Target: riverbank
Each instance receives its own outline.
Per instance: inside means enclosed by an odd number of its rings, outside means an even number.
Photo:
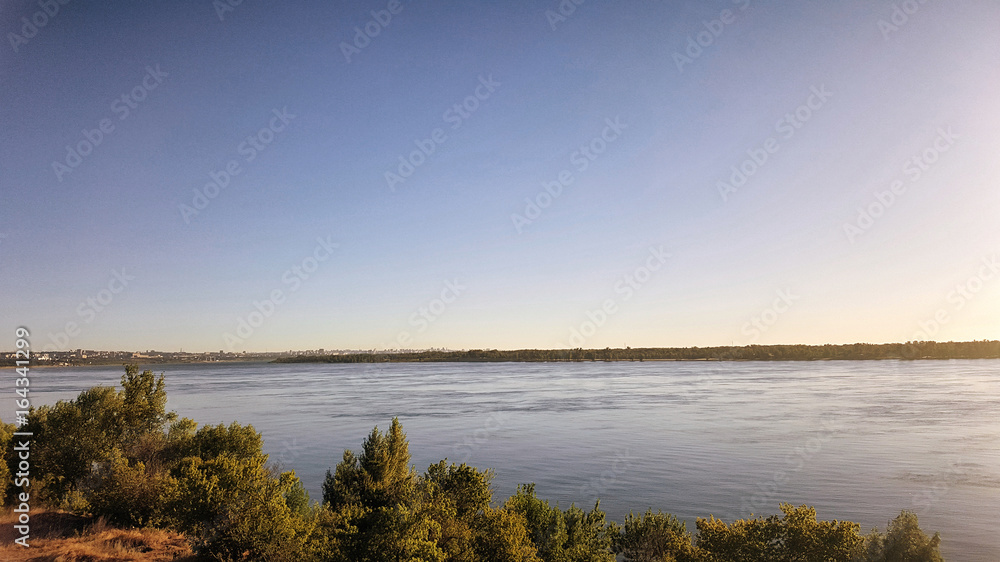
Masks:
[[[969,342],[915,342],[880,344],[806,345],[763,345],[673,348],[622,348],[542,350],[538,349],[398,352],[382,352],[320,355],[300,355],[276,358],[274,363],[376,363],[399,362],[561,362],[596,361],[805,361],[828,360],[882,360],[887,359],[906,360],[929,359],[1000,359],[1000,341],[973,341]]]
[[[66,562],[139,562],[196,562],[203,559],[195,557],[185,536],[176,532],[159,529],[123,529],[106,525],[102,519],[75,515],[60,510],[44,509],[31,511],[31,533],[28,549],[14,543],[14,526],[16,519],[11,508],[6,508],[0,515],[0,559],[10,562],[45,560],[58,560]]]

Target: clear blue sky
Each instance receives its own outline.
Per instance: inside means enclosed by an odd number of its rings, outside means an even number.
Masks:
[[[31,328],[35,349],[269,350],[321,348],[539,348],[1000,339],[1000,274],[994,260],[1000,250],[1000,25],[1000,5],[992,0],[941,2],[604,2],[562,3],[555,2],[244,2],[228,11],[202,0],[57,4],[16,1],[0,7],[0,127],[0,327],[13,348],[15,326]],[[236,174],[210,199],[195,195],[229,166]],[[732,179],[734,167],[750,172],[736,191],[719,185]]]

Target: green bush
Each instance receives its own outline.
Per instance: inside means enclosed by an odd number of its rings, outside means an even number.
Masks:
[[[99,474],[110,474],[108,467],[118,456],[132,449],[148,434],[163,431],[163,426],[177,416],[165,411],[166,394],[162,375],[157,379],[150,370],[139,373],[136,365],[128,365],[122,378],[122,391],[109,387],[94,387],[81,393],[75,400],[57,402],[54,406],[44,406],[31,410],[22,431],[33,433],[32,450],[32,467],[37,477],[33,479],[36,498],[44,502],[69,507],[86,505],[92,488],[100,485]],[[8,466],[16,460],[8,457]],[[8,486],[8,494],[15,491]]]
[[[96,483],[87,495],[89,510],[94,514],[103,516],[111,523],[125,527],[142,526],[169,526],[173,521],[169,518],[167,507],[175,500],[177,493],[177,481],[163,468],[154,468],[139,460],[131,461],[123,455],[120,450],[115,450],[92,475]]]
[[[35,498],[76,512],[102,516],[117,525],[170,527],[190,533],[198,552],[218,560],[301,560],[315,520],[306,491],[292,471],[278,475],[268,467],[261,437],[252,427],[235,424],[202,427],[165,411],[166,395],[163,377],[130,365],[125,368],[121,391],[111,387],[95,387],[81,393],[77,398],[32,410],[23,431],[33,431],[32,454]],[[0,440],[9,439],[6,431],[0,430]],[[5,471],[15,461],[8,456]]]
[[[407,440],[398,419],[394,419],[389,430],[383,434],[376,427],[365,441],[359,457],[347,450],[333,472],[328,470],[324,486],[324,504],[317,518],[316,530],[309,541],[309,549],[315,559],[327,561],[389,561],[406,560],[472,562],[483,560],[536,561],[535,551],[522,516],[509,510],[491,507],[492,493],[490,484],[494,473],[465,465],[448,464],[444,461],[431,465],[422,477],[411,467]]]
[[[605,513],[599,509],[599,503],[588,513],[572,504],[565,513],[557,506],[550,506],[548,502],[537,498],[533,484],[519,485],[516,493],[508,499],[504,506],[507,510],[515,512],[524,518],[529,535],[537,549],[539,558],[547,562],[603,561],[614,561],[615,557],[611,550],[613,527],[609,528],[605,524]]]
[[[614,551],[622,555],[622,559],[627,562],[692,561],[701,559],[702,554],[693,546],[691,534],[687,530],[685,524],[672,515],[659,512],[655,514],[648,510],[641,517],[629,512],[614,538]]]
[[[488,509],[492,500],[491,483],[495,473],[491,470],[481,471],[464,463],[460,465],[446,465],[446,459],[429,466],[422,480],[434,485],[442,494],[454,503],[457,518],[468,519]]]
[[[815,509],[805,506],[796,507],[781,503],[782,517],[775,515],[764,518],[738,520],[729,525],[718,519],[698,519],[696,523],[698,531],[696,545],[711,561],[748,560],[813,560],[850,562],[862,540],[857,523],[833,521],[817,521]]]
[[[854,561],[859,562],[942,562],[943,559],[939,551],[940,537],[937,532],[930,538],[919,527],[917,514],[904,510],[896,518],[889,522],[886,534],[880,534],[876,528],[865,536],[863,542],[856,551]]]
[[[286,496],[297,481],[293,473],[287,473],[284,478],[275,479],[265,466],[261,457],[240,458],[227,454],[222,454],[206,462],[197,457],[187,457],[178,472],[178,495],[172,506],[178,527],[195,538],[195,551],[219,560],[300,560],[311,527],[310,518],[290,509]]]
[[[541,560],[536,554],[537,550],[531,540],[524,517],[519,513],[506,509],[487,509],[481,514],[475,540],[475,560],[486,562],[537,562]]]
[[[349,450],[344,452],[343,459],[336,467],[335,472],[327,471],[323,487],[323,502],[329,504],[335,509],[345,505],[359,504],[372,509],[405,504],[411,501],[417,481],[417,474],[409,464],[410,458],[407,441],[398,419],[393,419],[391,427],[384,435],[375,427],[364,443],[361,455],[357,457]]]
[[[8,490],[14,491],[12,474],[16,474],[10,470],[10,464],[15,458],[13,447],[15,446],[12,442],[14,432],[19,430],[14,424],[10,424],[0,421],[0,451],[2,451],[2,461],[0,463],[0,490],[5,491],[3,496],[6,501]]]

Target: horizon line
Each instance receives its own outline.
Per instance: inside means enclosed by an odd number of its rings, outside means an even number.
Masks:
[[[1000,342],[1000,340],[984,338],[958,341],[916,340],[881,342],[876,343],[860,341],[844,343],[824,343],[820,344],[800,343],[770,343],[766,344],[754,343],[739,345],[656,346],[590,347],[554,347],[550,348],[532,347],[503,348],[493,347],[450,348],[446,347],[406,348],[331,348],[264,350],[244,350],[240,351],[226,350],[188,351],[183,350],[149,349],[140,350],[81,348],[58,350],[39,350],[35,353],[70,353],[81,352],[120,353],[179,353],[202,354],[225,354],[238,355],[245,354],[323,352],[374,353],[391,351],[400,352],[416,352],[439,351],[455,352],[466,351],[538,351],[591,350],[667,349],[747,348],[754,347],[799,346],[814,347],[860,345],[902,345],[922,343],[983,343]],[[0,353],[7,355],[16,353],[15,350],[5,350]]]

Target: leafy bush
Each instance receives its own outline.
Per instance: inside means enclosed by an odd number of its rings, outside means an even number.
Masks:
[[[0,451],[2,451],[2,462],[0,462],[0,490],[5,491],[4,496],[6,499],[6,491],[8,487],[12,487],[13,480],[11,475],[17,473],[10,470],[10,464],[15,458],[12,441],[13,433],[18,430],[14,424],[10,424],[0,421]]]
[[[492,491],[490,487],[494,474],[493,470],[481,471],[464,463],[460,465],[451,464],[446,466],[446,459],[436,464],[430,465],[423,478],[425,482],[433,484],[440,492],[454,503],[457,518],[468,519],[488,509],[492,500]]]
[[[49,503],[70,507],[84,505],[94,483],[95,470],[107,472],[107,466],[121,452],[128,451],[144,436],[154,432],[162,432],[164,425],[177,417],[165,411],[166,396],[162,374],[158,380],[150,370],[139,373],[136,365],[128,365],[122,378],[123,390],[117,391],[112,387],[94,387],[81,393],[75,400],[58,402],[53,406],[44,406],[32,410],[22,431],[33,432],[32,455],[33,471],[41,477],[33,479],[37,498]],[[9,486],[8,495],[14,491]]]
[[[35,432],[32,445],[33,481],[37,498],[75,512],[101,516],[118,526],[168,526],[191,534],[200,553],[219,560],[300,560],[315,520],[306,491],[292,471],[278,475],[268,468],[261,437],[252,427],[236,424],[201,427],[166,411],[166,392],[163,378],[129,364],[125,369],[120,392],[113,387],[95,387],[81,393],[76,399],[32,410],[23,431]],[[14,461],[8,456],[5,470]],[[0,429],[0,441],[7,434]]]
[[[347,505],[359,504],[372,509],[404,504],[411,501],[417,480],[417,473],[409,465],[410,457],[407,440],[398,419],[393,419],[391,427],[384,435],[375,427],[364,443],[362,454],[357,458],[350,450],[344,451],[343,460],[337,465],[334,473],[327,471],[323,487],[323,501],[335,509]]]
[[[919,527],[917,514],[904,510],[896,518],[889,522],[886,534],[882,535],[876,528],[868,534],[856,552],[854,560],[860,562],[943,562],[939,551],[940,537],[937,532],[930,538]]]
[[[696,544],[711,561],[746,560],[815,560],[848,562],[862,540],[857,523],[833,521],[817,521],[815,509],[806,506],[794,507],[788,504],[781,504],[783,518],[775,515],[765,518],[738,520],[729,525],[718,519],[698,519],[696,523],[698,531]]]
[[[647,562],[700,560],[702,554],[692,545],[692,539],[683,522],[679,521],[675,516],[658,512],[654,514],[650,509],[641,516],[631,514],[627,515],[623,524],[614,537],[614,549],[616,553],[621,554],[625,562]]]
[[[206,462],[195,456],[186,458],[178,472],[179,492],[173,506],[178,528],[195,538],[195,551],[220,560],[300,560],[311,526],[308,518],[290,508],[286,495],[292,492],[297,480],[291,472],[276,480],[263,463],[263,457],[239,458],[229,454],[223,454]]]
[[[127,527],[142,527],[147,526],[162,527],[170,524],[165,507],[175,500],[177,493],[177,481],[161,468],[153,468],[138,460],[131,461],[116,448],[93,474],[92,478],[96,483],[87,496],[90,511],[105,518],[111,523]]]
[[[615,557],[611,550],[612,542],[611,529],[605,526],[605,513],[599,509],[599,503],[588,513],[572,505],[565,513],[557,506],[550,506],[548,502],[537,498],[533,484],[519,486],[516,493],[508,499],[504,506],[508,510],[517,513],[523,517],[530,535],[541,559],[548,562],[593,561],[614,561]]]
[[[505,509],[487,509],[482,513],[475,541],[475,559],[484,562],[536,562],[540,560],[536,553],[536,549],[530,538],[524,517],[517,512]]]

